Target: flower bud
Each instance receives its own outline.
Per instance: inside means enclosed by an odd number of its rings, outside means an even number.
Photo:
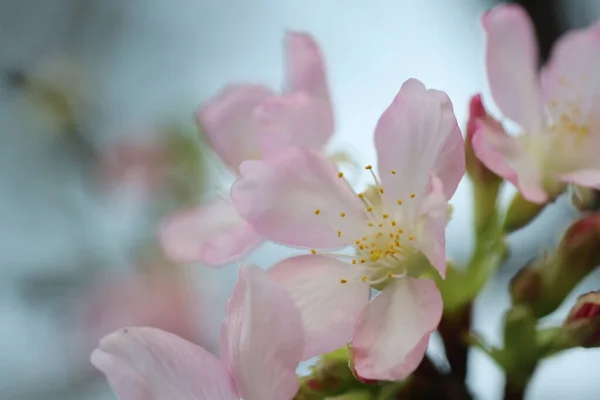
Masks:
[[[583,347],[596,347],[600,346],[600,291],[595,291],[580,296],[564,322],[563,327],[568,333],[574,344]]]
[[[545,207],[547,203],[539,204],[530,202],[523,197],[521,193],[517,193],[513,199],[507,211],[503,225],[503,230],[506,234],[511,233],[527,225],[535,219]]]
[[[469,118],[467,123],[465,147],[466,154],[466,171],[470,178],[476,183],[490,183],[499,185],[502,181],[502,178],[498,176],[487,168],[476,156],[472,147],[472,141],[479,123],[484,122],[499,127],[500,130],[503,130],[501,124],[487,113],[482,102],[481,95],[478,94],[472,97],[469,108]]]
[[[532,265],[528,265],[522,269],[510,280],[510,291],[512,302],[515,304],[522,303],[524,304],[535,305],[543,295],[543,278],[541,270]]]

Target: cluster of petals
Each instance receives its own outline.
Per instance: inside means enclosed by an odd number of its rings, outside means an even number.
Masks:
[[[558,40],[546,65],[538,72],[538,50],[533,26],[525,10],[521,6],[505,4],[495,8],[485,14],[482,21],[486,36],[486,64],[489,83],[493,99],[505,117],[520,126],[522,133],[517,136],[508,135],[497,121],[489,118],[482,119],[472,139],[473,149],[480,160],[492,171],[514,184],[527,200],[542,204],[563,192],[568,183],[600,189],[600,159],[597,155],[600,143],[600,23],[596,23],[588,28],[569,32]]]
[[[288,400],[293,398],[299,387],[296,370],[304,348],[304,339],[300,315],[287,291],[278,284],[263,270],[253,265],[240,267],[238,281],[227,307],[227,315],[221,327],[220,359],[203,348],[176,335],[156,328],[144,327],[132,327],[119,330],[102,339],[99,347],[92,354],[92,363],[105,374],[109,383],[120,400]]]
[[[247,84],[230,85],[222,90],[196,113],[197,123],[210,141],[217,155],[232,172],[237,175],[240,163],[247,160],[268,159],[276,156],[286,149],[298,146],[321,150],[328,142],[334,131],[334,120],[322,54],[315,40],[307,34],[291,32],[286,36],[286,84],[282,93],[276,93],[264,86]],[[175,261],[185,263],[201,262],[211,266],[220,266],[242,258],[262,243],[262,237],[238,215],[230,199],[219,197],[205,204],[176,212],[166,219],[161,230],[161,241],[166,254]]]
[[[410,374],[423,358],[431,332],[437,328],[442,314],[442,298],[433,280],[420,277],[432,265],[443,278],[446,272],[445,231],[447,220],[447,205],[465,171],[464,142],[454,114],[452,103],[444,92],[426,88],[421,82],[410,78],[403,86],[376,126],[374,137],[378,158],[378,177],[370,164],[366,168],[375,181],[365,192],[355,193],[333,163],[321,154],[309,148],[292,148],[270,159],[245,161],[240,166],[240,176],[232,188],[231,197],[240,215],[264,238],[285,245],[310,249],[310,253],[285,260],[269,269],[268,273],[289,290],[300,311],[306,335],[305,359],[333,350],[352,340],[354,369],[364,379],[399,380]],[[331,252],[343,248],[353,248],[353,254]],[[380,291],[371,301],[371,288]]]

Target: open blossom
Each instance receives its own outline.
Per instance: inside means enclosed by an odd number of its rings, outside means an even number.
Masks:
[[[489,124],[482,122],[473,139],[473,146],[477,155],[486,166],[497,174],[512,182],[529,201],[541,203],[553,198],[563,192],[568,182],[587,187],[600,188],[600,159],[597,154],[600,143],[600,79],[598,73],[600,66],[600,24],[568,33],[559,40],[553,49],[549,62],[538,75],[538,53],[532,24],[524,10],[516,5],[502,5],[486,13],[483,18],[483,26],[487,35],[486,56],[487,72],[492,96],[504,116],[520,125],[523,133],[516,137],[506,135],[497,124]]]
[[[226,87],[198,112],[197,121],[208,137],[214,149],[223,162],[237,175],[239,166],[242,161],[273,157],[289,147],[297,146],[322,149],[329,140],[334,130],[333,114],[322,55],[314,39],[306,34],[290,32],[286,39],[286,53],[287,83],[282,94],[276,94],[265,86],[237,84]],[[195,208],[179,211],[166,220],[161,233],[162,244],[169,257],[179,262],[202,262],[210,265],[217,266],[239,259],[261,243],[261,237],[238,215],[229,199],[219,198]]]
[[[396,98],[379,120],[375,132],[379,177],[367,166],[376,183],[362,193],[355,194],[334,164],[311,149],[291,149],[277,157],[263,161],[246,161],[240,166],[241,176],[232,189],[232,198],[240,214],[262,235],[272,241],[292,246],[310,248],[312,253],[285,260],[269,270],[270,275],[287,287],[301,311],[307,338],[304,359],[338,348],[352,338],[356,373],[366,379],[399,380],[411,373],[420,362],[427,347],[429,335],[438,325],[442,312],[442,299],[434,281],[418,277],[431,263],[443,277],[446,269],[445,236],[447,201],[453,194],[465,171],[464,142],[449,99],[442,91],[427,90],[421,82],[411,79],[404,83]],[[343,248],[348,246],[355,250],[353,255],[336,254],[320,250]],[[381,290],[369,304],[370,288]]]
[[[126,328],[105,337],[92,355],[92,363],[105,374],[114,391],[121,400],[264,400],[290,400],[296,394],[299,385],[295,371],[299,362],[304,346],[304,340],[300,315],[288,293],[262,270],[254,265],[240,268],[238,281],[227,307],[227,315],[221,329],[220,360],[202,348],[175,335],[155,328]]]

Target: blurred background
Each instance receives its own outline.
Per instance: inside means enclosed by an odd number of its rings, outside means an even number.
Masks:
[[[480,91],[491,105],[485,78],[483,37],[479,24],[480,14],[497,3],[491,0],[362,1],[278,0],[0,0],[0,221],[0,400],[115,399],[101,376],[89,365],[89,354],[101,336],[124,325],[159,324],[216,351],[220,321],[236,278],[235,264],[218,271],[197,265],[176,266],[165,260],[156,244],[156,227],[161,218],[179,207],[194,204],[228,188],[229,180],[194,125],[193,112],[227,82],[256,82],[279,88],[283,78],[282,40],[287,29],[306,31],[317,37],[326,58],[338,129],[330,148],[345,151],[366,165],[376,159],[371,135],[377,120],[406,78],[414,77],[449,94],[464,128],[470,96]],[[531,227],[512,236],[513,253],[502,273],[486,289],[475,307],[474,327],[493,343],[499,343],[501,316],[509,301],[506,288],[509,277],[530,258],[556,241],[563,228],[576,214],[562,198]],[[542,363],[527,394],[532,399],[564,398],[595,400],[600,392],[600,351],[571,351]],[[568,29],[585,26],[600,16],[598,0],[522,1],[534,19],[544,59],[555,39]],[[452,201],[456,211],[448,228],[449,255],[457,261],[466,261],[473,247],[470,187],[465,180]],[[487,400],[500,399],[504,376],[486,356],[473,350],[468,381],[477,398]],[[265,268],[288,254],[289,250],[267,243],[249,259]],[[593,275],[576,292],[600,288],[600,274]],[[439,354],[442,349],[434,337],[430,351]]]

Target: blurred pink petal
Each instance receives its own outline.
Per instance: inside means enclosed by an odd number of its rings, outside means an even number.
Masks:
[[[263,157],[268,158],[275,156],[283,150],[294,147],[309,147],[317,150],[321,150],[326,145],[333,133],[333,116],[331,112],[331,106],[328,102],[316,97],[312,97],[302,91],[276,97],[272,97],[266,100],[255,110],[254,123],[259,139]]]
[[[329,92],[325,68],[325,63],[319,47],[315,40],[310,34],[289,31],[286,38],[287,91],[293,93],[298,92],[302,92],[320,99],[329,102]]]
[[[93,353],[91,362],[106,375],[116,392],[122,400],[162,399],[183,400],[240,400],[229,373],[216,357],[205,350],[173,334],[154,328],[143,327],[122,329],[105,337],[100,343],[100,348]],[[133,370],[137,373],[135,377],[131,375]],[[143,392],[146,396],[140,397]]]
[[[220,266],[244,257],[262,242],[262,238],[240,216],[229,199],[219,199],[187,210],[181,210],[171,215],[164,221],[160,231],[161,243],[165,252],[172,260],[182,263],[192,263],[199,262],[214,266]]]
[[[239,165],[242,161],[262,158],[257,138],[253,128],[252,117],[254,109],[273,94],[269,89],[258,85],[232,85],[225,88],[209,101],[196,115],[198,125],[204,130],[214,149],[224,163],[233,171],[238,171]]]
[[[486,13],[481,21],[486,32],[486,62],[489,83],[494,100],[505,116],[520,124],[531,134],[539,133],[543,123],[543,106],[537,74],[538,60],[538,50],[533,26],[525,10],[517,5],[503,4]]]
[[[368,303],[370,291],[369,285],[361,280],[362,272],[357,268],[348,268],[348,264],[331,257],[315,255],[306,255],[286,259],[269,269],[268,274],[289,291],[302,315],[303,326],[306,334],[306,345],[303,356],[305,360],[334,350],[346,344],[352,335],[356,319],[359,314]]]
[[[270,240],[287,245],[316,248],[338,248],[348,244],[359,235],[364,224],[364,214],[361,203],[345,180],[338,178],[338,171],[333,163],[316,152],[306,149],[294,148],[268,161],[248,161],[242,165],[242,174],[232,189],[232,198],[238,211],[258,232]]]
[[[412,373],[420,363],[426,351],[430,333],[436,329],[442,316],[443,307],[441,296],[434,282],[430,280],[408,278],[399,280],[375,297],[359,318],[356,327],[353,343],[355,370],[361,378],[393,381],[402,380]]]
[[[380,180],[391,203],[408,198],[410,193],[414,193],[418,196],[424,195],[429,179],[429,173],[432,172],[442,180],[447,199],[452,197],[465,171],[465,162],[464,141],[455,116],[451,101],[445,93],[434,89],[427,90],[421,82],[415,79],[409,79],[403,85],[392,103],[382,115],[377,125],[375,133],[375,142],[378,155]]]
[[[221,337],[221,358],[225,366],[231,373],[243,400],[268,400],[291,399],[296,394],[299,385],[296,373],[296,369],[301,358],[305,343],[300,313],[285,288],[279,285],[263,270],[253,265],[240,267],[237,284],[227,306],[227,315],[222,326]]]

